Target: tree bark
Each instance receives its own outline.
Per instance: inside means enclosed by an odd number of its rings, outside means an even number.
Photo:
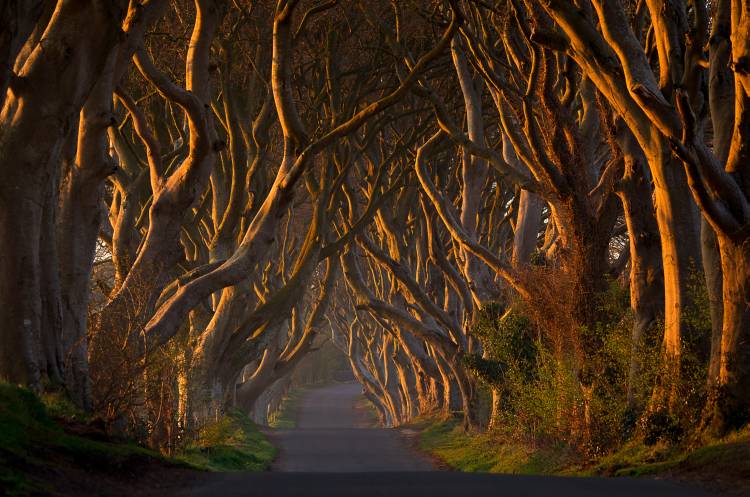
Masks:
[[[709,393],[708,412],[711,430],[717,435],[724,435],[728,430],[738,428],[750,420],[750,343],[750,309],[748,305],[750,301],[750,250],[745,243],[737,244],[720,235],[719,244],[722,262],[724,306],[720,361],[717,381],[713,382]]]
[[[625,167],[624,174],[617,191],[623,206],[623,210],[628,231],[630,251],[630,298],[633,315],[633,325],[631,335],[631,353],[628,380],[627,400],[629,408],[637,411],[644,407],[645,398],[639,398],[638,394],[648,393],[639,390],[641,379],[643,352],[650,334],[655,330],[659,319],[663,314],[664,286],[659,235],[651,195],[651,190],[646,163],[641,150],[631,133],[623,127],[618,134],[619,145],[624,155]]]
[[[50,230],[51,222],[42,227],[44,205],[53,207],[50,196],[56,183],[61,147],[107,58],[120,36],[125,2],[61,0],[58,5],[40,42],[32,51],[17,75],[24,82],[6,96],[0,116],[3,139],[0,145],[0,237],[3,245],[0,260],[0,300],[5,303],[0,313],[0,377],[39,389],[41,380],[39,347],[41,330],[41,297],[42,265],[40,259],[40,239],[54,240],[54,233],[42,233],[43,229]]]

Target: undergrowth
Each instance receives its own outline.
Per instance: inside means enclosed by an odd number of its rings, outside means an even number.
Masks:
[[[178,454],[177,458],[195,466],[212,471],[259,471],[267,469],[277,452],[273,446],[259,430],[249,417],[237,410],[233,410],[218,420],[208,424],[199,431],[196,441]]]
[[[130,443],[99,440],[69,433],[52,417],[67,413],[82,419],[82,414],[60,398],[54,396],[44,398],[50,404],[49,408],[36,396],[28,390],[0,382],[0,489],[4,489],[7,495],[25,495],[44,487],[43,476],[56,461],[68,462],[94,469],[116,470],[136,459],[166,459],[158,453]]]
[[[720,439],[705,441],[704,445],[672,444],[663,441],[652,445],[631,441],[610,454],[594,459],[583,457],[580,453],[562,445],[536,445],[505,437],[499,432],[465,433],[459,419],[440,419],[424,418],[411,427],[421,430],[418,440],[420,449],[436,457],[451,469],[466,472],[482,472],[512,474],[534,474],[576,476],[634,476],[663,475],[694,480],[705,480],[714,483],[718,480],[725,479],[732,482],[750,481],[750,429],[732,433]],[[736,490],[736,484],[732,483],[733,488],[726,488],[730,491]]]
[[[563,446],[535,447],[517,442],[504,443],[500,434],[496,432],[479,432],[467,434],[463,429],[461,421],[456,418],[437,420],[423,419],[414,426],[420,430],[418,444],[420,449],[436,457],[453,470],[468,472],[481,472],[515,474],[558,474],[576,458],[574,453]]]
[[[292,429],[296,427],[296,418],[305,389],[299,387],[291,389],[282,401],[280,408],[269,417],[269,426],[278,429]]]
[[[608,476],[668,475],[686,479],[731,480],[730,493],[739,481],[750,481],[750,427],[717,440],[697,427],[706,398],[706,363],[700,353],[708,344],[683,341],[679,375],[665,362],[661,342],[663,323],[654,323],[635,346],[632,342],[633,319],[626,290],[613,280],[605,291],[593,296],[592,305],[597,321],[573,330],[544,329],[528,315],[534,315],[527,306],[517,305],[506,308],[498,304],[484,305],[471,332],[482,341],[482,352],[464,357],[464,364],[481,385],[477,392],[492,389],[500,401],[489,417],[480,418],[492,428],[466,433],[457,419],[421,421],[420,447],[456,470],[503,473]],[[685,314],[686,322],[696,337],[710,337],[711,330],[706,291],[700,280],[690,285],[691,306]],[[562,339],[573,336],[572,343],[588,344],[576,349]]]
[[[65,468],[80,468],[91,474],[117,474],[144,465],[149,468],[153,462],[177,468],[213,471],[261,470],[268,467],[276,451],[249,418],[239,413],[231,413],[201,431],[197,440],[175,458],[169,458],[156,451],[145,448],[127,440],[119,440],[108,435],[101,424],[90,419],[62,394],[45,394],[39,397],[27,389],[0,382],[0,495],[16,496],[37,495],[54,491],[53,482]]]

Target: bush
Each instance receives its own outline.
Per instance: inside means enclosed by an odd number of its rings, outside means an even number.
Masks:
[[[531,333],[532,329],[530,321],[520,313],[512,309],[502,314],[500,306],[495,302],[482,307],[477,322],[472,329],[472,335],[481,340],[484,350],[484,354],[467,354],[463,360],[469,371],[491,386],[502,387],[506,385],[509,376],[520,375],[525,378],[529,378],[534,374],[535,362],[538,351],[538,345]]]
[[[677,443],[690,427],[685,424],[696,417],[704,395],[705,370],[700,359],[690,354],[690,346],[683,358],[683,370],[676,384],[668,385],[676,392],[669,410],[654,403],[654,392],[667,376],[661,354],[662,326],[656,326],[637,348],[633,348],[631,337],[633,323],[627,289],[612,281],[604,291],[594,297],[593,304],[597,320],[590,327],[579,327],[575,332],[540,329],[537,320],[529,319],[527,308],[517,305],[505,311],[496,303],[483,307],[472,330],[483,346],[482,353],[465,356],[465,367],[482,382],[500,392],[502,403],[493,424],[512,437],[543,446],[564,445],[574,447],[590,456],[600,455],[634,437],[640,437],[648,443],[664,442]],[[711,321],[701,314],[705,309],[702,304],[693,309],[692,326],[706,326]],[[641,371],[633,385],[629,385],[632,354],[637,354],[641,364]],[[627,396],[629,388],[636,402],[630,403]],[[571,340],[557,340],[558,336],[570,336]],[[700,295],[692,300],[700,304]],[[587,344],[586,349],[575,344]]]
[[[275,449],[262,433],[258,429],[249,417],[237,410],[233,410],[217,420],[202,427],[198,432],[195,442],[190,445],[177,457],[193,465],[214,471],[258,471],[267,469],[275,455]]]

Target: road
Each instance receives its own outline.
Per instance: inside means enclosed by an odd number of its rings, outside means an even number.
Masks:
[[[705,491],[662,480],[617,478],[573,478],[456,473],[436,470],[427,457],[414,451],[397,431],[372,426],[372,418],[364,407],[359,385],[351,383],[342,383],[311,390],[302,399],[295,429],[273,431],[270,436],[279,449],[279,454],[270,471],[261,473],[240,473],[216,475],[200,486],[180,495],[180,497],[635,497],[718,497]]]
[[[408,448],[401,436],[394,430],[373,427],[373,418],[363,406],[360,386],[355,383],[343,383],[316,389],[308,393],[302,400],[296,423],[296,429],[273,432],[271,439],[279,449],[279,454],[271,470],[284,472],[373,472],[430,471],[435,469],[428,458]]]

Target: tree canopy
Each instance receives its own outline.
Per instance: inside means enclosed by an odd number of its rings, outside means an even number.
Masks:
[[[606,450],[636,433],[656,438],[676,433],[723,433],[745,425],[750,417],[750,92],[750,4],[745,0],[28,0],[0,4],[0,323],[0,378],[37,390],[64,389],[73,401],[113,424],[126,421],[155,446],[167,445],[217,413],[236,406],[265,423],[299,363],[328,341],[340,350],[385,425],[398,425],[430,412],[461,411],[466,429],[505,426],[534,437],[559,440],[588,450]]]

